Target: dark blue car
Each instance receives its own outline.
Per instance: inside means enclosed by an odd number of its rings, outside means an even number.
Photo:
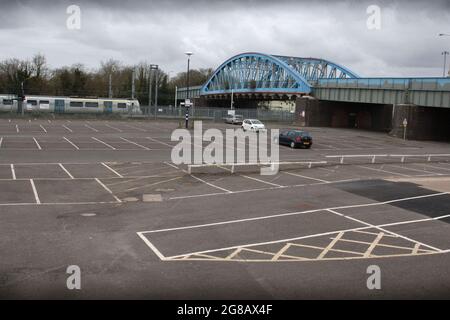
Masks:
[[[280,145],[287,145],[291,147],[292,148],[302,147],[307,148],[311,148],[311,147],[313,143],[311,135],[308,132],[300,130],[292,130],[282,129],[284,130],[280,130],[279,139],[278,141]]]

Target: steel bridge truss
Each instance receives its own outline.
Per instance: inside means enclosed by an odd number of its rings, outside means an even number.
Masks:
[[[325,60],[312,58],[299,58],[293,57],[275,56],[258,53],[245,53],[232,57],[221,65],[201,89],[201,95],[229,94],[232,91],[238,93],[264,93],[287,94],[306,94],[311,92],[314,82],[320,79],[331,79],[358,78],[358,76],[346,68]]]

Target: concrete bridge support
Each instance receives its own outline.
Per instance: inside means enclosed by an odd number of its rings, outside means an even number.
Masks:
[[[405,118],[407,121],[406,138],[412,140],[435,140],[450,141],[450,108],[427,107],[412,105],[397,105],[339,102],[324,100],[320,100],[307,96],[296,99],[296,116],[297,122],[300,126],[357,128],[362,129],[389,132],[391,135],[403,138],[404,130],[403,123]]]
[[[392,105],[369,104],[359,103],[338,102],[332,101],[319,100],[309,96],[305,96],[296,100],[296,114],[299,125],[306,126],[314,126],[352,128],[380,131],[384,131],[388,132],[391,128],[392,114]]]
[[[413,105],[403,105],[394,105],[393,110],[391,135],[399,137],[403,137],[404,133],[403,123],[406,118],[407,122],[406,133],[406,138],[412,140],[435,140],[450,141],[450,108],[441,108],[425,107]]]

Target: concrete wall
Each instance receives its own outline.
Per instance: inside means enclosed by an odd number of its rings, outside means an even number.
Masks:
[[[390,134],[399,137],[403,137],[404,131],[403,122],[407,118],[406,138],[412,140],[435,140],[450,141],[450,109],[446,108],[436,108],[411,105],[395,105],[393,113],[393,125]]]
[[[347,128],[356,128],[388,132],[391,128],[392,112],[392,105],[386,105],[368,104],[325,101],[318,100],[310,97],[297,98],[296,105],[296,114],[299,125],[308,126],[340,127]]]

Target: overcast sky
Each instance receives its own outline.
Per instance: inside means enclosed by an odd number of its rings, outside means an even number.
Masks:
[[[442,51],[450,49],[450,37],[437,37],[438,33],[450,31],[450,6],[447,0],[426,1],[386,0],[355,1],[251,0],[181,0],[177,1],[147,0],[84,0],[72,1],[26,0],[0,0],[0,59],[15,57],[28,58],[39,52],[45,54],[51,67],[82,63],[90,68],[97,68],[100,62],[111,58],[119,60],[126,64],[135,64],[141,61],[157,64],[172,76],[186,68],[185,51],[193,51],[192,68],[217,67],[229,57],[242,52],[261,52],[271,54],[324,58],[346,66],[361,76],[441,76],[443,67]],[[77,4],[81,10],[81,29],[69,30],[65,24],[70,15],[66,13],[68,5]],[[381,10],[381,30],[369,30],[366,23],[370,15],[366,11],[369,5],[378,5]]]

